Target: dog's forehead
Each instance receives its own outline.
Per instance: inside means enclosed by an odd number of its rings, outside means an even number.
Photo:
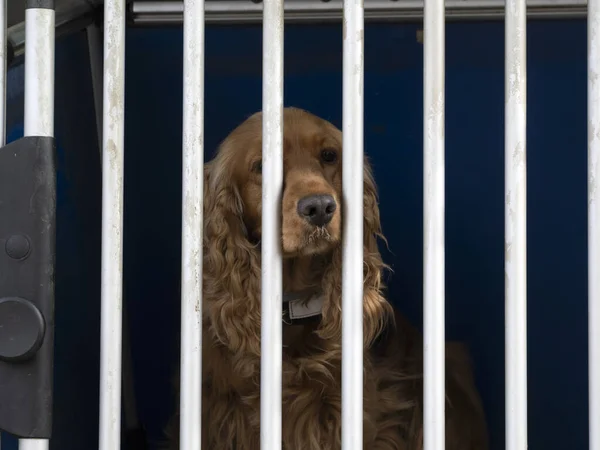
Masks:
[[[324,147],[341,147],[341,143],[338,135],[342,134],[330,123],[325,120],[307,112],[300,110],[289,110],[284,116],[284,153],[292,154],[312,154]]]
[[[310,153],[316,148],[322,146],[324,141],[329,137],[325,129],[314,123],[298,124],[290,124],[286,123],[284,127],[283,139],[284,153]]]
[[[284,110],[284,136],[291,138],[306,138],[317,135],[325,135],[330,134],[336,131],[336,128],[329,122],[317,116],[305,111],[293,108]]]
[[[333,124],[309,112],[293,107],[284,108],[283,121],[283,137],[284,157],[287,161],[291,158],[298,162],[296,158],[311,157],[317,157],[321,149],[328,148],[336,148],[338,152],[342,150],[341,133]],[[227,138],[224,148],[229,155],[243,153],[243,158],[230,160],[230,164],[237,165],[239,170],[246,171],[260,156],[262,152],[262,112],[253,115],[240,124]]]

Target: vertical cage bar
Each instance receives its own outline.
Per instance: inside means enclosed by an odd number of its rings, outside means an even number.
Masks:
[[[27,1],[26,18],[25,22],[26,26],[25,55],[25,93],[24,136],[42,136],[53,137],[54,133],[54,61],[55,39],[55,19],[54,2],[50,0],[40,0],[38,1]]]
[[[597,196],[597,186],[600,181],[600,34],[600,0],[588,0],[588,285],[588,292],[589,375],[589,450],[600,450],[600,279],[598,275],[600,271],[600,201]]]
[[[526,242],[526,0],[507,0],[505,12],[505,191],[505,323],[506,405],[506,450],[526,450],[527,446],[527,303]]]
[[[363,281],[363,213],[364,119],[364,0],[344,0],[343,9],[343,148],[343,193],[344,203],[342,289],[342,450],[358,450],[363,448]]]
[[[443,450],[445,446],[445,136],[445,8],[443,0],[425,0],[424,5],[424,209],[424,387],[424,450]]]
[[[25,47],[25,93],[24,136],[37,136],[54,137],[54,87],[55,17],[54,2],[50,0],[45,1],[27,1],[25,14],[26,34]],[[46,439],[19,439],[19,450],[47,450],[50,442]],[[6,45],[2,48],[6,52]],[[2,135],[5,139],[5,130]]]
[[[19,439],[19,450],[49,450],[49,440],[43,439]]]
[[[31,1],[26,1],[25,20],[25,87],[24,136],[35,136],[54,137],[54,81],[55,49],[55,13],[53,0],[47,0]],[[49,439],[19,439],[19,450],[47,450],[49,446]],[[5,125],[5,106],[3,107],[2,136],[4,142],[6,136]],[[3,105],[5,105],[5,81],[3,82]],[[6,40],[3,44],[3,52],[6,52]],[[5,68],[6,61],[2,62]]]
[[[264,0],[263,7],[263,113],[262,131],[263,135],[262,152],[263,175],[262,194],[261,285],[261,425],[260,433],[261,450],[281,450],[282,354],[282,276],[280,215],[281,195],[283,179],[283,43],[284,37],[283,0]]]
[[[104,0],[104,66],[103,89],[102,186],[102,232],[101,277],[101,342],[99,450],[119,450],[121,433],[121,386],[122,346],[122,276],[123,196],[124,148],[124,103],[125,51],[125,0]]]
[[[45,439],[19,439],[19,450],[49,450],[49,440]]]
[[[183,111],[182,226],[182,265],[181,332],[180,449],[185,450],[199,450],[201,446],[202,327],[203,214],[204,150],[204,0],[184,0],[184,11]]]

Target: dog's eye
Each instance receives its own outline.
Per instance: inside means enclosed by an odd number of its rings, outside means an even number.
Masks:
[[[323,149],[321,153],[321,159],[326,163],[330,163],[328,164],[334,163],[337,159],[337,151],[333,149]]]
[[[261,174],[262,172],[262,160],[257,160],[259,161],[254,162],[252,166],[252,171],[256,173]]]

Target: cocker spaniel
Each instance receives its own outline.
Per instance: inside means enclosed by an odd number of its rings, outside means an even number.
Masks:
[[[342,133],[329,122],[297,108],[284,108],[284,185],[281,210],[283,267],[283,409],[282,448],[288,450],[339,450],[341,446],[341,289],[343,200],[342,195]],[[261,154],[262,116],[257,112],[240,125],[224,140],[215,158],[205,166],[203,318],[203,359],[202,440],[204,450],[260,450],[261,216]],[[383,296],[382,273],[385,267],[377,246],[378,238],[382,238],[376,187],[370,166],[365,160],[364,176],[364,450],[421,450],[423,438],[422,418],[422,338]],[[447,344],[446,379],[446,450],[488,450],[487,431],[480,399],[475,387],[467,354],[460,344]],[[170,429],[171,449],[178,449],[178,417],[175,413]]]

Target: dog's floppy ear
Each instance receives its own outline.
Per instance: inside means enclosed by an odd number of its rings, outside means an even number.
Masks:
[[[382,295],[383,283],[382,279],[383,271],[389,268],[383,261],[378,248],[378,238],[386,242],[381,228],[378,193],[371,166],[367,157],[365,155],[364,164],[363,210],[364,218],[363,224],[364,256],[364,323],[365,345],[369,346],[380,333],[388,321],[393,319],[393,311],[390,305]]]
[[[252,246],[247,240],[247,232],[243,219],[243,203],[237,186],[230,172],[225,165],[226,158],[218,158],[204,165],[204,213],[205,235],[204,243],[208,245],[210,250],[221,250],[212,256],[212,251],[209,251],[216,264],[225,264],[215,267],[215,271],[225,271],[230,270],[225,259],[220,259],[219,256],[224,256],[227,251],[239,253],[243,257],[243,250]]]
[[[216,158],[205,166],[204,227],[204,290],[213,337],[234,351],[256,354],[260,354],[260,341],[256,338],[260,331],[260,247],[248,241],[247,232],[243,218],[243,204],[236,181],[233,177],[229,158],[233,158],[231,150],[224,144]]]

